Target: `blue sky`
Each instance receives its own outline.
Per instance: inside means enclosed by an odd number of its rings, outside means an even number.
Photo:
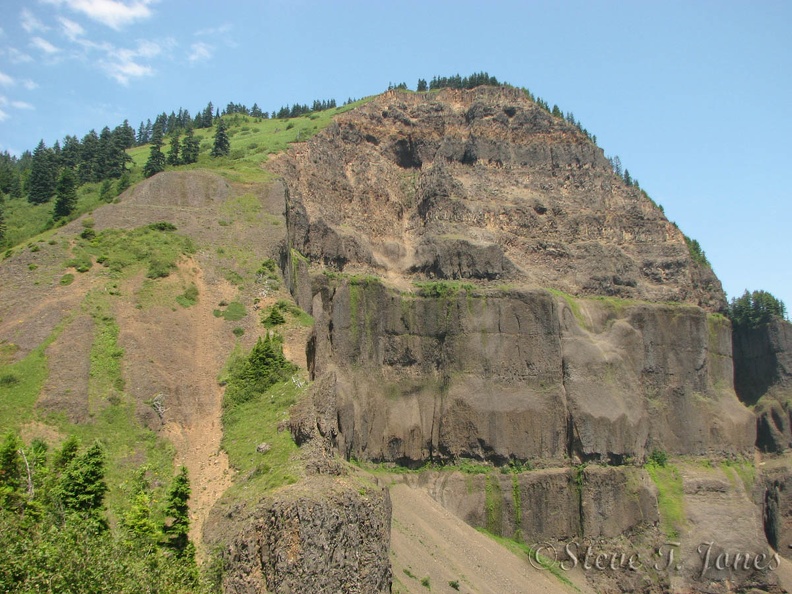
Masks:
[[[390,83],[406,82],[413,89],[418,78],[485,70],[500,79],[521,86],[575,114],[609,155],[618,155],[631,173],[688,235],[700,241],[731,298],[746,289],[768,289],[792,308],[792,276],[789,272],[792,225],[792,116],[792,3],[783,1],[741,2],[701,2],[666,0],[654,2],[427,1],[235,1],[223,3],[194,0],[4,0],[0,20],[0,149],[16,153],[33,148],[42,137],[48,145],[68,134],[83,135],[91,129],[117,125],[127,118],[135,128],[141,120],[184,107],[194,114],[210,100],[221,107],[232,101],[272,111],[286,104],[333,98],[340,102],[384,91]]]

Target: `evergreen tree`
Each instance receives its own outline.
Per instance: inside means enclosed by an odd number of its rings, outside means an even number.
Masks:
[[[97,175],[100,168],[100,140],[95,130],[92,130],[83,137],[81,145],[81,153],[80,164],[78,168],[78,177],[81,184],[97,181],[102,178]]]
[[[632,186],[633,184],[632,178],[629,172],[630,171],[626,169],[625,168],[623,177],[624,183],[628,186]]]
[[[746,290],[741,297],[732,299],[728,312],[730,318],[735,328],[754,328],[768,323],[775,318],[784,319],[786,314],[785,304],[770,293],[762,290],[750,292]]]
[[[76,136],[68,135],[64,139],[63,146],[61,152],[61,165],[76,170],[81,162],[81,145],[79,140]]]
[[[104,497],[107,490],[107,486],[104,480],[105,470],[105,452],[97,441],[82,454],[74,458],[65,469],[60,478],[59,491],[59,499],[65,510],[80,513],[93,517],[103,523],[101,517],[104,507]]]
[[[113,184],[109,179],[105,179],[102,184],[100,191],[100,201],[111,203],[116,194],[114,194],[113,189]]]
[[[213,148],[211,152],[211,157],[216,157],[227,156],[230,151],[230,144],[226,129],[226,126],[224,120],[218,119],[215,135]]]
[[[8,432],[0,446],[0,509],[13,509],[19,504],[22,495],[21,488],[23,478],[23,461],[20,454],[21,442],[16,434]]]
[[[188,537],[189,529],[188,501],[191,493],[186,466],[182,466],[178,474],[174,478],[166,497],[166,522],[162,529],[167,539],[167,544],[181,554],[185,552],[189,543]]]
[[[54,216],[57,218],[63,218],[69,215],[74,211],[77,201],[77,194],[76,189],[77,185],[75,173],[70,168],[64,167],[58,179],[56,189],[56,198],[54,210]]]
[[[180,165],[182,161],[181,160],[179,152],[180,152],[180,137],[178,133],[174,133],[171,139],[169,152],[167,158],[167,164],[174,166]]]
[[[188,164],[197,162],[200,149],[200,140],[195,136],[193,128],[189,126],[182,142],[181,151],[181,159],[184,164]]]
[[[47,148],[42,139],[33,153],[30,175],[28,179],[28,199],[31,203],[40,204],[50,201],[55,191],[55,187],[57,179],[57,171],[54,161],[54,156],[51,150]]]
[[[421,78],[418,79],[417,88],[417,92],[426,92],[428,89],[428,85],[426,80]]]
[[[4,209],[5,205],[3,196],[0,193],[0,247],[3,247],[5,242],[7,229],[5,221]]]
[[[161,125],[155,125],[152,133],[150,155],[144,167],[144,176],[147,178],[165,170],[166,156],[160,151],[163,143],[163,133]]]
[[[128,172],[125,171],[119,179],[117,183],[116,190],[116,197],[122,193],[131,186],[131,180]]]

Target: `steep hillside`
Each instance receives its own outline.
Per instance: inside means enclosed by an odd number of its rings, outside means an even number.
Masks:
[[[199,161],[141,179],[148,147],[132,148],[134,185],[109,204],[99,204],[97,187],[85,191],[75,219],[13,248],[0,263],[0,432],[19,431],[26,445],[38,438],[56,448],[69,435],[102,442],[108,454],[110,531],[125,530],[140,476],[160,502],[176,467],[186,465],[192,487],[190,535],[213,589],[228,592],[589,592],[784,592],[790,569],[776,557],[792,539],[789,461],[783,457],[755,463],[756,415],[736,397],[734,367],[743,401],[764,397],[757,409],[765,451],[781,451],[792,443],[788,396],[789,325],[778,324],[742,338],[735,358],[723,291],[713,272],[689,247],[683,234],[641,190],[624,182],[588,135],[511,86],[415,93],[395,91],[344,108],[284,121],[228,117],[232,148],[228,157],[209,158],[209,131],[203,131]],[[569,545],[649,560],[637,570],[623,564],[594,571],[536,555]],[[709,542],[711,552],[776,558],[774,566],[733,565],[703,572],[700,545]],[[685,562],[678,567],[655,565],[670,545]],[[152,503],[148,512],[162,525],[172,522]],[[25,238],[48,226],[42,222],[15,232]],[[13,215],[20,221],[34,211],[17,206]]]

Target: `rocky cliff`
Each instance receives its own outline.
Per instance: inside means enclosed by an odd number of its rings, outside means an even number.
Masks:
[[[734,328],[735,389],[741,400],[750,405],[754,405],[757,418],[757,445],[762,451],[780,453],[792,447],[792,324],[780,319],[775,319],[769,323],[755,328]]]
[[[642,460],[654,447],[680,454],[748,452],[754,441],[753,419],[733,394],[730,329],[722,318],[708,313],[723,307],[723,294],[713,273],[692,260],[682,234],[640,190],[626,186],[613,173],[601,150],[574,127],[544,111],[515,89],[484,88],[427,94],[389,93],[339,118],[333,126],[275,163],[287,190],[287,248],[283,268],[297,300],[317,318],[308,360],[314,377],[336,370],[337,446],[347,456],[417,465],[427,461],[473,457],[501,464],[512,458],[554,464],[570,459],[611,461]]]

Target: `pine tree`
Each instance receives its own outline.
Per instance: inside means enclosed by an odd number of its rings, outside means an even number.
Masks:
[[[166,497],[166,505],[165,514],[167,518],[163,529],[168,545],[180,554],[184,553],[188,546],[189,520],[189,511],[188,502],[191,491],[186,467],[182,466],[179,473],[174,478]]]
[[[54,210],[54,216],[57,218],[63,218],[68,216],[74,211],[77,201],[77,195],[76,188],[77,186],[76,177],[72,169],[64,166],[58,179],[56,189],[56,198]]]
[[[166,160],[165,156],[161,150],[163,142],[163,133],[161,125],[155,125],[152,133],[150,155],[144,167],[144,175],[147,179],[160,172],[164,171]]]
[[[5,242],[7,229],[5,221],[4,208],[5,205],[3,196],[0,193],[0,248],[3,247]]]
[[[65,510],[82,513],[100,519],[104,506],[104,496],[108,489],[104,480],[105,472],[105,454],[101,445],[97,442],[80,455],[74,458],[66,468],[60,478],[59,498]]]
[[[230,151],[230,144],[226,129],[226,126],[224,120],[218,119],[215,135],[213,148],[211,152],[211,157],[216,157],[227,156]]]
[[[175,133],[171,138],[170,147],[169,152],[167,158],[167,164],[174,166],[180,165],[182,162],[179,152],[180,152],[180,137],[178,133]]]
[[[54,161],[54,156],[51,150],[47,148],[42,139],[33,153],[30,174],[28,181],[28,199],[31,203],[38,204],[45,203],[50,201],[55,191],[55,187],[57,178],[57,172]]]
[[[96,176],[100,168],[99,162],[100,158],[100,140],[95,130],[92,130],[82,138],[80,164],[78,168],[78,177],[81,184],[97,181],[102,178]]]
[[[131,181],[129,173],[125,171],[119,179],[116,186],[116,197],[122,193],[131,186]]]
[[[100,200],[104,202],[111,202],[115,196],[113,189],[113,184],[109,179],[105,179],[102,184],[100,191]]]
[[[181,151],[181,159],[184,164],[188,164],[197,162],[200,149],[200,140],[195,136],[193,128],[189,127],[182,142]]]
[[[428,89],[428,85],[426,80],[421,78],[419,80],[418,78],[417,88],[417,92],[426,92]]]
[[[16,433],[8,432],[0,446],[0,508],[8,509],[14,507],[18,502],[21,496],[21,489],[23,473],[22,468],[23,461],[19,452],[21,447],[21,443]]]

